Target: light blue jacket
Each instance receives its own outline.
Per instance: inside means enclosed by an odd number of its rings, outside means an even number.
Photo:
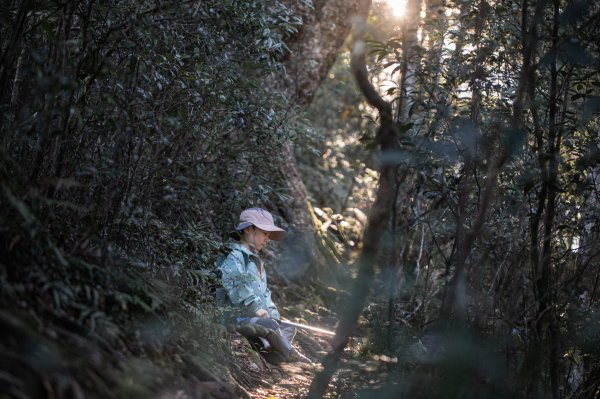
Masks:
[[[269,313],[269,317],[275,319],[280,320],[280,315],[276,306],[271,298],[271,293],[267,286],[267,276],[262,260],[248,249],[239,244],[230,244],[231,251],[220,267],[222,275],[222,283],[228,294],[229,298],[233,304],[243,308],[245,316],[254,317],[257,310],[264,309]],[[263,264],[261,274],[257,265]]]

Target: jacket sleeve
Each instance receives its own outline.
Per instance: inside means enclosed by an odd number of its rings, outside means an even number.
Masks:
[[[247,272],[242,259],[233,252],[231,252],[220,267],[222,274],[222,282],[223,286],[227,291],[229,297],[233,304],[241,306],[246,308],[254,314],[258,310],[264,307],[259,296],[254,291],[252,287],[252,276]]]
[[[267,288],[265,293],[265,297],[267,304],[267,310],[269,314],[269,317],[273,319],[280,320],[280,314],[274,302],[272,301],[271,294],[270,290]]]

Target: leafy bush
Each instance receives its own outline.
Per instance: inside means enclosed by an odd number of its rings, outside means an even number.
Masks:
[[[52,340],[67,336],[50,332],[57,323],[80,335],[101,343],[101,351],[114,361],[111,346],[143,354],[150,346],[134,332],[149,321],[177,317],[187,321],[180,331],[165,333],[172,346],[190,342],[189,333],[211,319],[199,306],[211,299],[210,286],[214,281],[210,273],[222,231],[244,205],[270,203],[282,177],[269,173],[279,149],[294,127],[283,121],[282,98],[263,85],[267,75],[279,68],[277,58],[285,47],[283,39],[297,29],[301,22],[282,2],[274,1],[133,2],[101,3],[90,1],[59,2],[4,2],[2,6],[0,89],[1,125],[0,166],[1,183],[0,244],[1,308],[33,320],[41,334]],[[157,336],[174,327],[158,323]]]

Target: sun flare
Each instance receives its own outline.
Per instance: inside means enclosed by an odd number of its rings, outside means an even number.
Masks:
[[[399,17],[403,16],[405,9],[405,7],[407,0],[386,0],[391,9],[394,16]]]

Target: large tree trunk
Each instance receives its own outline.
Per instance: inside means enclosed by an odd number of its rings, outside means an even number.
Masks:
[[[286,0],[288,7],[303,18],[303,24],[299,32],[286,41],[289,50],[283,58],[284,69],[280,75],[270,77],[268,84],[276,91],[284,93],[288,99],[290,107],[296,106],[303,108],[309,105],[321,83],[336,60],[337,54],[349,33],[353,17],[357,11],[359,2],[355,0],[316,0],[312,8],[302,2]],[[321,264],[325,261],[318,251],[319,242],[316,238],[316,230],[308,198],[307,191],[299,171],[292,144],[288,143],[284,150],[284,162],[277,166],[285,181],[288,194],[294,199],[290,202],[278,204],[280,212],[292,227],[288,261],[292,270],[299,274],[310,265]]]
[[[299,32],[285,42],[290,50],[284,57],[285,76],[279,77],[274,83],[274,87],[286,93],[291,101],[302,107],[309,105],[314,95],[325,77],[335,62],[339,50],[350,32],[352,20],[356,17],[359,5],[359,0],[315,0],[313,8],[306,6],[302,1],[285,0],[289,8],[302,17],[303,24]]]

